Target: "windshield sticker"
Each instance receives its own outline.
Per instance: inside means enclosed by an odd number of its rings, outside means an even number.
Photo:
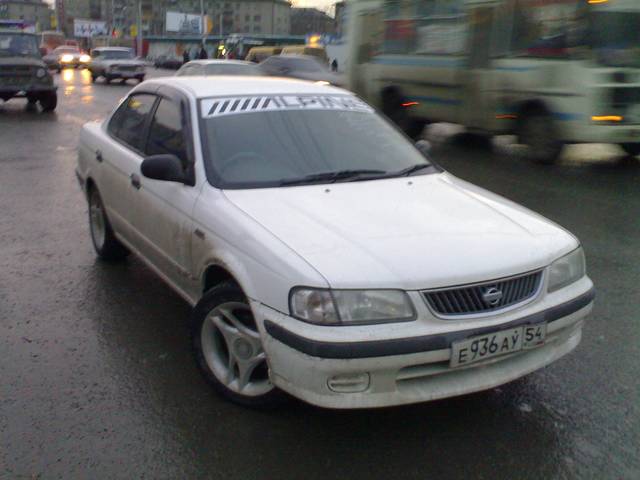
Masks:
[[[201,102],[201,110],[203,118],[210,118],[233,114],[250,113],[258,111],[297,110],[337,110],[346,111],[373,112],[372,108],[361,100],[354,96],[346,95],[272,95],[270,96],[247,96],[239,97],[206,99]]]

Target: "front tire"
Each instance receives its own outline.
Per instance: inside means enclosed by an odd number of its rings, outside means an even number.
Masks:
[[[251,407],[266,407],[278,404],[284,396],[270,381],[267,360],[251,309],[246,298],[241,290],[235,283],[225,282],[209,290],[197,304],[192,314],[191,325],[192,345],[197,363],[203,375],[210,385],[220,394],[235,403]]]
[[[57,94],[53,92],[51,93],[47,93],[42,95],[39,100],[40,104],[42,108],[43,112],[51,112],[55,110],[57,106]]]
[[[91,188],[88,195],[89,209],[89,220],[92,243],[97,254],[100,259],[111,262],[122,260],[128,256],[130,252],[116,237],[108,220],[104,206],[102,202],[100,194],[96,188]]]
[[[538,110],[533,110],[524,113],[521,117],[518,129],[518,140],[520,144],[527,146],[527,157],[536,162],[542,164],[551,165],[558,161],[564,145],[558,138],[556,126],[551,115],[546,112]]]
[[[620,145],[623,150],[630,156],[634,157],[640,155],[640,143],[625,143]]]

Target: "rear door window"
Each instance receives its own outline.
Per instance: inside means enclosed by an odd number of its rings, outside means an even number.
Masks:
[[[120,107],[113,116],[109,123],[108,130],[111,135],[123,142],[135,150],[143,152],[145,140],[145,129],[149,117],[157,97],[149,94],[139,94],[130,96]]]

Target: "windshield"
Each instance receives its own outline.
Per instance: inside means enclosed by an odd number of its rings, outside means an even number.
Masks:
[[[207,75],[261,75],[257,68],[251,65],[231,64],[227,65],[223,64],[214,64],[205,66]]]
[[[298,184],[313,183],[325,183],[333,180],[323,178],[324,174],[349,171],[361,171],[366,174],[376,174],[378,178],[400,172],[417,165],[426,167],[430,165],[423,155],[394,127],[372,111],[300,110],[275,111],[243,113],[209,117],[202,120],[205,133],[203,148],[209,172],[213,171],[216,185],[222,188],[255,188],[275,186],[294,182]],[[210,107],[203,104],[203,111],[214,111],[216,104]],[[241,101],[235,108],[239,110],[245,106]],[[308,182],[303,179],[315,175],[321,178],[309,178]],[[232,109],[233,98],[229,104]],[[360,179],[368,178],[364,174]]]
[[[0,36],[0,57],[17,56],[25,56],[40,57],[40,55],[36,39],[33,35],[7,33],[2,33]]]
[[[133,59],[134,57],[132,51],[102,51],[100,55],[103,58],[107,60],[128,59]]]
[[[640,68],[640,12],[636,13],[608,11],[596,11],[591,14],[591,36],[592,46],[597,62],[607,66]]]

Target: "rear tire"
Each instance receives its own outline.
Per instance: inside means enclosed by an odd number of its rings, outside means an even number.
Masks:
[[[144,82],[145,78],[145,76],[143,75],[138,77],[137,78],[138,82],[140,83]]]
[[[43,112],[51,112],[55,110],[57,106],[57,95],[54,91],[50,93],[47,93],[42,95],[39,100],[40,104],[42,108]]]
[[[104,206],[97,188],[94,187],[89,190],[88,194],[90,231],[92,243],[99,258],[106,261],[113,262],[122,260],[128,256],[130,252],[116,237],[108,220]]]
[[[623,150],[630,156],[634,157],[640,155],[640,143],[625,143],[620,145]]]
[[[268,365],[254,318],[247,300],[239,286],[232,282],[226,282],[216,286],[207,292],[194,308],[191,319],[192,346],[197,363],[205,379],[218,393],[235,403],[245,406],[263,408],[277,405],[285,398],[283,393],[271,384],[268,374]]]
[[[402,105],[407,102],[402,94],[393,88],[392,90],[382,92],[382,112],[408,136],[414,140],[419,138],[424,128],[424,123],[411,117],[407,107]]]
[[[564,145],[558,138],[555,122],[549,113],[539,109],[524,112],[520,118],[520,123],[518,127],[518,142],[527,147],[527,157],[536,162],[542,164],[550,165],[557,162],[563,149]]]

